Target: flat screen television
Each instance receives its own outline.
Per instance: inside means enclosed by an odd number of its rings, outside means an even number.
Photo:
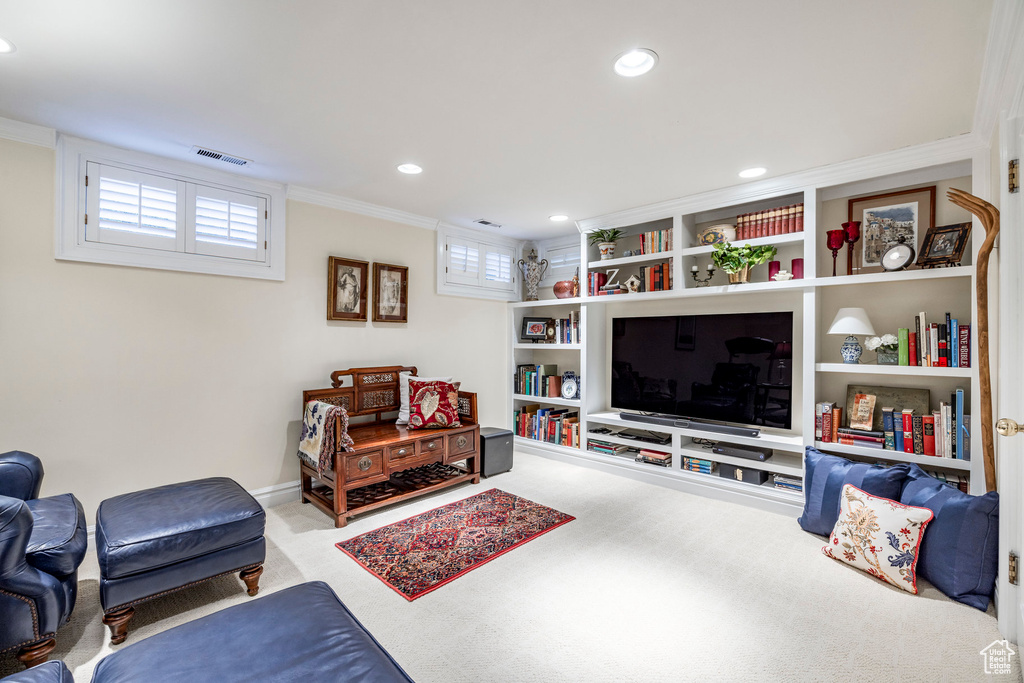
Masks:
[[[619,410],[737,425],[766,426],[784,429],[792,429],[792,366],[793,312],[748,313],[614,318],[612,324],[611,406]]]

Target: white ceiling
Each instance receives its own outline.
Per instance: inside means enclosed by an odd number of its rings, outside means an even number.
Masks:
[[[971,131],[992,0],[715,0],[430,0],[292,0],[0,0],[0,35],[16,43],[17,53],[0,57],[0,116],[45,125],[73,135],[180,159],[196,144],[255,160],[246,175],[286,182],[466,226],[480,217],[505,225],[500,234],[535,239],[573,231],[571,223],[553,224],[547,216],[562,213],[579,219],[739,183],[738,170],[765,165],[773,176]],[[661,61],[648,75],[627,80],[611,72],[613,56],[636,45],[655,50]],[[420,176],[401,175],[394,166],[410,160],[425,168]]]

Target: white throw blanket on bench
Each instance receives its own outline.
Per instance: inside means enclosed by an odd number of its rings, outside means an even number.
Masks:
[[[318,475],[322,476],[325,470],[332,469],[336,444],[346,451],[354,451],[354,442],[348,434],[349,419],[346,410],[342,407],[319,401],[309,401],[305,407],[298,456],[316,467]],[[340,416],[341,434],[336,434],[336,425]]]

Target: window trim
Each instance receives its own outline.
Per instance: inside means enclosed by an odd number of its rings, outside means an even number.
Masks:
[[[575,247],[580,250],[581,258],[580,268],[581,278],[584,271],[582,259],[581,237],[579,233],[537,242],[538,261],[547,258],[549,250]],[[556,282],[564,280],[571,280],[575,272],[575,268],[565,273],[556,273],[554,268],[548,268],[538,287],[553,286]]]
[[[436,285],[438,294],[505,301],[516,301],[520,299],[518,272],[516,263],[522,254],[523,241],[505,238],[474,230],[461,229],[445,223],[439,223],[437,229],[435,266],[436,276]],[[446,246],[450,238],[462,239],[472,242],[511,250],[512,262],[512,280],[507,288],[488,287],[478,284],[459,284],[447,282],[445,270],[447,261]],[[480,277],[483,278],[486,270],[486,251],[481,251],[479,258]]]
[[[114,147],[92,141],[60,135],[57,142],[55,248],[55,259],[64,260],[284,281],[285,277],[285,185],[252,179],[203,167],[199,165]],[[87,212],[84,179],[87,162],[94,162],[177,180],[255,196],[265,200],[268,217],[266,221],[266,259],[262,262],[203,254],[186,253],[89,241],[84,240],[84,216]]]

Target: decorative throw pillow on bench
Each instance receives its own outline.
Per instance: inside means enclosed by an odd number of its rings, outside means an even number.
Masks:
[[[461,426],[458,411],[458,391],[460,384],[441,381],[421,381],[417,379],[409,379],[410,408],[409,429],[448,428]]]
[[[930,509],[906,505],[890,499],[872,496],[847,483],[841,490],[840,513],[827,545],[821,551],[830,557],[858,568],[885,582],[917,595],[916,571],[921,543],[926,528],[934,515]]]
[[[990,492],[980,496],[971,496],[934,478],[915,465],[911,466],[899,500],[904,504],[925,507],[935,513],[935,519],[929,526],[922,543],[919,566],[920,575],[929,581],[950,598],[985,611],[994,592],[998,561],[998,493]]]
[[[409,383],[410,379],[415,379],[423,382],[434,381],[453,382],[453,377],[418,377],[414,375],[409,371],[404,371],[399,374],[399,413],[395,424],[404,425],[409,424],[410,414],[410,394]]]
[[[823,536],[831,534],[839,516],[843,484],[850,484],[871,495],[899,501],[902,486],[910,470],[908,465],[900,464],[889,467],[852,462],[845,458],[825,454],[812,447],[807,447],[805,452],[804,509],[798,521],[803,529]]]

